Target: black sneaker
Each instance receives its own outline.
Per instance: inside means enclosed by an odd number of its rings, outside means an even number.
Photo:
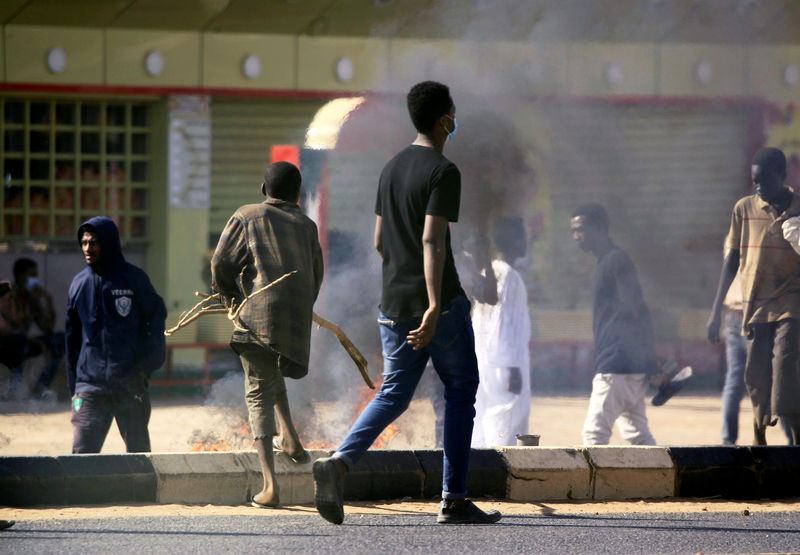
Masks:
[[[685,384],[690,380],[693,375],[692,367],[686,366],[668,381],[664,383],[659,387],[658,391],[651,401],[652,405],[656,406],[660,406],[664,404],[673,396],[682,389]]]
[[[485,524],[494,523],[500,520],[502,515],[499,511],[491,510],[485,512],[480,509],[470,500],[466,498],[465,503],[455,504],[446,500],[442,500],[439,513],[437,519],[437,523],[467,524]]]
[[[315,506],[321,516],[326,520],[334,524],[340,524],[344,521],[343,502],[343,479],[335,460],[329,457],[319,459],[313,463],[312,470],[315,489]]]

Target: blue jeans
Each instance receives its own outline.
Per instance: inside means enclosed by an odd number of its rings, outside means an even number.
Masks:
[[[741,334],[742,328],[742,311],[726,310],[724,320],[725,329],[724,333],[726,360],[727,367],[722,395],[722,442],[726,445],[735,445],[738,437],[738,424],[740,404],[745,392],[744,372],[747,353],[747,338]]]
[[[378,320],[382,340],[384,363],[383,382],[379,392],[364,410],[333,457],[340,459],[351,469],[385,428],[407,409],[429,358],[444,386],[445,410],[444,437],[443,488],[442,497],[446,499],[458,499],[466,497],[466,486],[473,421],[475,414],[474,404],[479,378],[470,313],[470,302],[463,296],[459,296],[442,309],[433,340],[423,349],[416,351],[405,341],[408,333],[420,325],[421,318],[392,319],[381,314]]]

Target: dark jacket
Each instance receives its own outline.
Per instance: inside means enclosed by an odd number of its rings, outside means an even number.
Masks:
[[[79,227],[78,234],[79,242],[86,229],[97,232],[101,247],[101,275],[89,266],[76,275],[69,288],[65,324],[68,379],[71,394],[84,392],[107,394],[115,390],[141,387],[142,381],[163,365],[165,358],[165,341],[164,332],[166,313],[165,305],[143,270],[126,262],[122,254],[118,229],[112,220],[106,217],[93,217]]]
[[[655,373],[657,369],[652,323],[649,311],[645,303],[633,262],[625,251],[615,246],[598,259],[593,282],[593,329],[595,345],[595,372],[620,374]]]

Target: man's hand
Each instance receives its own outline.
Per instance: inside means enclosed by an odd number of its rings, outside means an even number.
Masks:
[[[427,309],[423,316],[421,324],[417,329],[410,331],[407,337],[407,343],[413,347],[413,350],[419,350],[427,346],[434,337],[440,313],[440,309],[434,306]]]
[[[516,367],[508,367],[509,372],[507,384],[507,390],[511,393],[517,395],[521,394],[522,386],[522,377],[521,373],[520,368]]]
[[[719,334],[721,325],[721,319],[720,315],[716,313],[712,313],[708,321],[706,326],[707,330],[707,336],[710,343],[715,344],[720,342],[720,338]]]
[[[0,280],[0,297],[4,296],[7,293],[11,290],[11,285],[9,281],[5,280]]]

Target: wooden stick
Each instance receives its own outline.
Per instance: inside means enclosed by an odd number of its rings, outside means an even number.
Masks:
[[[365,358],[341,328],[337,325],[321,317],[317,313],[312,313],[312,319],[320,327],[327,329],[333,333],[350,356],[360,371],[361,375],[368,387],[375,390],[375,386],[369,377],[367,372],[368,364]]]
[[[228,317],[232,321],[236,319],[244,305],[254,296],[270,288],[293,274],[297,273],[297,269],[287,273],[263,287],[253,292],[249,295],[245,297],[235,310],[231,307]]]
[[[218,313],[220,314],[229,312],[227,308],[221,307],[223,308],[204,308],[193,314],[180,320],[174,327],[164,331],[164,336],[170,336],[183,327],[184,327],[201,316],[208,314],[214,314]]]
[[[210,294],[195,291],[194,295],[203,299],[186,312],[182,313],[176,326],[164,332],[165,336],[170,336],[178,330],[192,322],[201,316],[208,314],[227,313],[229,318],[237,329],[245,331],[237,322],[239,313],[244,305],[254,296],[266,290],[284,279],[297,272],[296,270],[283,275],[276,280],[246,296],[237,307],[226,308],[219,302],[221,298],[220,293]],[[312,319],[318,326],[326,329],[334,334],[356,365],[363,379],[368,387],[376,389],[367,372],[368,362],[342,329],[338,325],[323,318],[316,313],[312,313]],[[216,302],[203,306],[209,300]]]

